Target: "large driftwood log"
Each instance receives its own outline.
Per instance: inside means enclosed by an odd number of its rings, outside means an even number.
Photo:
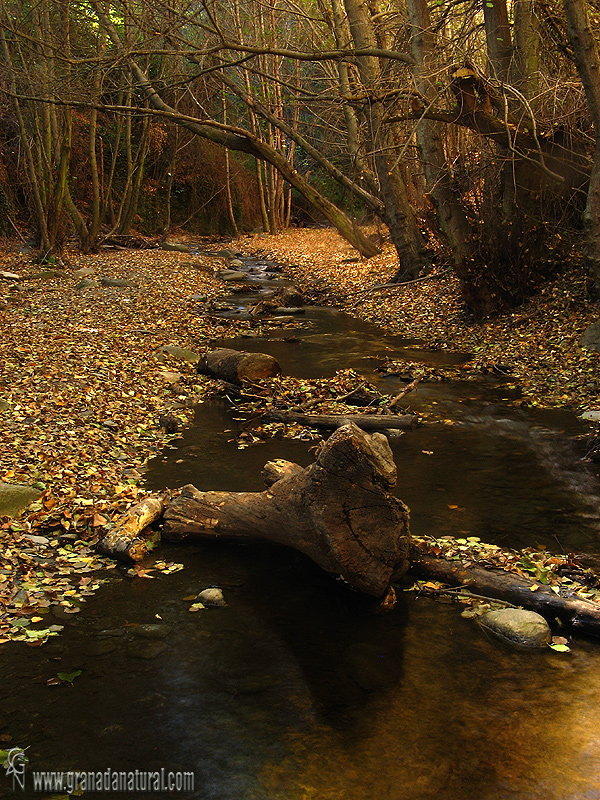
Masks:
[[[464,565],[460,562],[413,553],[412,571],[421,576],[434,579],[453,586],[468,587],[479,595],[502,600],[537,612],[551,620],[558,618],[562,623],[585,633],[600,635],[600,605],[561,589],[560,594],[556,594],[550,587],[509,572]]]
[[[274,411],[267,414],[270,420],[288,423],[296,423],[310,427],[332,429],[351,424],[355,424],[365,430],[383,431],[389,429],[407,429],[417,426],[418,418],[415,414],[389,415],[362,414],[328,415],[307,414],[288,411]]]
[[[254,381],[277,376],[281,373],[280,365],[274,357],[266,354],[232,350],[223,348],[212,351],[200,357],[196,367],[198,373],[212,376],[234,384],[238,384],[245,380]]]
[[[129,561],[141,561],[149,551],[146,540],[140,537],[144,530],[161,516],[167,504],[167,494],[154,495],[148,496],[138,503],[129,508],[124,514],[119,517],[114,526],[98,544],[98,548],[101,553],[120,560]]]
[[[181,539],[188,537],[263,539],[292,547],[307,555],[328,572],[341,576],[349,585],[367,594],[381,597],[392,575],[406,571],[410,539],[407,507],[386,491],[396,483],[396,469],[388,440],[381,434],[368,435],[352,423],[339,429],[327,440],[314,463],[307,468],[295,470],[283,464],[268,471],[269,480],[280,472],[284,476],[261,493],[202,492],[190,485],[183,488],[180,496],[170,501],[164,514],[165,526],[163,533],[166,538]]]

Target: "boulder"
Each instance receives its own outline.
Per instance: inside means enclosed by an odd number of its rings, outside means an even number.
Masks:
[[[502,640],[518,647],[529,649],[536,649],[544,647],[551,642],[551,630],[546,620],[541,615],[529,610],[514,608],[507,608],[488,612],[477,619],[478,624],[486,631],[491,633]]]
[[[238,270],[233,270],[226,269],[217,271],[217,277],[223,281],[228,282],[237,282],[244,281],[248,278],[246,274]]]
[[[166,242],[161,243],[161,249],[168,251],[175,252],[190,253],[190,248],[186,245],[182,243],[172,242],[173,243]]]
[[[77,291],[89,288],[98,288],[101,284],[96,280],[88,277],[80,281],[75,288]]]
[[[588,326],[584,332],[580,340],[580,347],[588,349],[596,352],[600,352],[600,321]]]
[[[289,307],[289,306],[294,307],[304,305],[304,298],[297,288],[293,286],[283,287],[280,293],[281,300],[283,305]]]

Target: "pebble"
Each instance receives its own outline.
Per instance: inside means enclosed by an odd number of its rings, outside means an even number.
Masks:
[[[206,606],[223,607],[227,605],[221,589],[216,587],[211,587],[202,591],[198,594],[196,599]]]

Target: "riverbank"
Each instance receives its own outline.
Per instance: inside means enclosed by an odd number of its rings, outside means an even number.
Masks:
[[[384,242],[381,254],[367,261],[357,260],[355,251],[332,229],[291,229],[273,236],[262,235],[241,238],[234,243],[245,254],[259,254],[285,266],[286,273],[310,300],[344,310],[382,326],[388,332],[421,339],[427,347],[460,350],[473,354],[467,367],[509,375],[510,384],[520,388],[525,404],[544,407],[569,406],[577,413],[600,407],[600,363],[598,354],[579,347],[579,341],[586,327],[600,318],[600,308],[586,298],[585,273],[575,265],[522,306],[491,321],[475,324],[470,321],[461,300],[458,281],[451,272],[435,280],[395,289],[372,291],[373,287],[387,282],[397,270],[397,258],[391,242]]]

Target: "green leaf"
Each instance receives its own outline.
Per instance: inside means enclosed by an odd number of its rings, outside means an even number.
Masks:
[[[71,673],[66,673],[62,672],[57,674],[57,677],[62,681],[70,683],[72,685],[75,678],[79,676],[82,672],[82,670],[77,670]]]
[[[558,652],[570,652],[570,648],[566,645],[562,644],[549,644],[548,646],[552,649]]]

